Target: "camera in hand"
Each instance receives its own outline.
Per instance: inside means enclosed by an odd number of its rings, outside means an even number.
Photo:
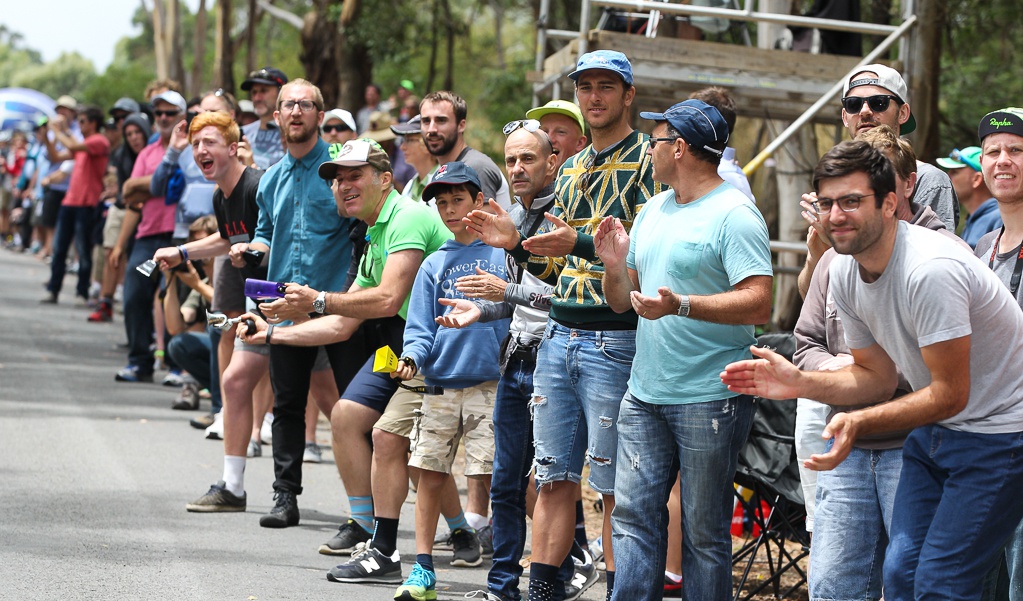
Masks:
[[[260,267],[267,252],[249,249],[243,252],[243,257],[247,265],[251,267]]]

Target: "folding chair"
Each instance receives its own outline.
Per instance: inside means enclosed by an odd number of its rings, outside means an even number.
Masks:
[[[809,555],[809,537],[805,529],[805,508],[800,485],[794,441],[796,402],[792,400],[778,401],[759,399],[757,411],[749,438],[739,455],[735,483],[753,493],[747,498],[737,492],[736,497],[753,523],[753,535],[733,555],[733,566],[743,566],[742,576],[736,584],[734,599],[748,601],[769,587],[777,600],[790,595],[806,583],[806,573],[799,562]],[[795,340],[790,332],[764,334],[758,340],[758,345],[769,347],[790,359],[795,349]],[[755,583],[749,582],[750,573],[761,554],[769,570],[764,579]],[[783,588],[782,575],[791,571],[797,581]],[[799,543],[800,549],[794,552],[785,547],[786,540]]]

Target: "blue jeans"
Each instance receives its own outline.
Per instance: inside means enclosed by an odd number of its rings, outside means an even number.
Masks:
[[[46,289],[54,295],[60,294],[66,270],[66,258],[73,238],[78,256],[79,265],[76,292],[77,296],[88,299],[92,268],[92,232],[96,211],[95,207],[78,207],[60,206],[53,244],[53,253],[51,261],[51,278]]]
[[[854,448],[846,459],[833,470],[820,472],[817,481],[816,515],[809,571],[809,591],[811,600],[853,600],[880,599],[882,595],[882,571],[891,523],[896,491],[902,467],[902,449],[876,450]],[[829,450],[832,444],[830,440],[824,450]]]
[[[153,370],[153,358],[150,347],[154,330],[153,313],[153,302],[159,286],[159,278],[147,278],[137,271],[136,267],[145,261],[152,258],[157,249],[171,245],[171,233],[143,237],[136,239],[126,267],[123,286],[124,304],[124,322],[129,345],[128,358],[129,364],[137,367],[140,374],[151,374]]]
[[[189,373],[197,382],[200,388],[211,388],[211,356],[213,352],[209,335],[203,332],[186,331],[174,336],[169,343],[167,349],[168,353],[180,367]]]
[[[534,378],[535,389],[531,404],[535,445],[535,477],[539,486],[554,481],[580,481],[585,457],[590,459],[589,484],[594,491],[603,494],[614,494],[618,434],[616,426],[619,408],[626,390],[635,351],[635,330],[598,331],[570,329],[550,320],[537,353],[537,367]]]
[[[729,601],[732,589],[730,522],[733,504],[733,483],[738,453],[749,435],[756,404],[752,397],[742,396],[701,403],[669,405],[649,404],[630,397],[623,399],[618,419],[619,442],[615,505],[611,518],[616,571],[613,599],[617,601],[658,601],[662,598],[668,521],[667,503],[676,475],[680,472],[683,534],[683,599],[706,601]]]
[[[944,599],[980,599],[983,578],[999,558],[1007,541],[1023,517],[1023,504],[1019,499],[1019,491],[1023,489],[1023,433],[983,434],[955,431],[935,424],[913,429],[903,447],[903,468],[896,494],[889,545],[884,566],[885,598],[889,601]]]
[[[211,414],[219,413],[222,409],[222,398],[220,385],[219,362],[217,350],[219,346],[221,337],[221,331],[212,327],[207,327],[207,331],[210,341],[211,346],[210,365],[210,384],[208,388],[210,393],[211,405]]]

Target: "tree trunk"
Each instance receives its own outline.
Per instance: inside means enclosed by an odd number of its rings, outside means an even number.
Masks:
[[[337,107],[340,88],[341,75],[339,70],[338,49],[341,43],[339,27],[338,23],[327,17],[327,2],[317,2],[313,9],[305,15],[301,35],[302,48],[299,57],[305,71],[305,77],[320,88],[324,98],[325,107]]]
[[[168,64],[170,77],[184,86],[186,82],[183,61],[181,43],[180,10],[180,4],[179,0],[167,0],[170,4],[167,11],[166,46],[169,50],[168,57]]]
[[[910,42],[907,79],[910,87],[909,93],[912,111],[918,125],[917,130],[910,135],[915,152],[920,160],[930,161],[937,157],[940,151],[939,128],[939,82],[942,41],[941,31],[945,18],[946,7],[944,2],[937,0],[918,0],[917,7],[918,24],[912,31]]]
[[[440,0],[446,34],[446,55],[444,85],[444,90],[452,90],[454,87],[454,75],[453,73],[454,67],[455,40],[457,33],[449,0]]]
[[[258,22],[259,9],[256,0],[248,0],[248,22],[245,33],[246,55],[246,71],[251,72],[257,69],[256,60],[256,29]]]
[[[426,84],[424,89],[427,92],[434,90],[434,83],[436,76],[436,62],[438,53],[439,39],[440,0],[434,0],[432,8],[432,25],[430,29],[431,35],[431,46],[428,72]]]
[[[232,12],[232,0],[218,0],[216,14],[216,33],[214,77],[214,86],[219,87],[234,94],[235,90],[234,74],[232,69],[234,60],[234,50],[231,38]]]
[[[165,34],[165,21],[163,0],[153,0],[152,18],[154,33],[154,49],[156,73],[157,79],[167,79],[169,76],[169,71],[167,58],[168,52],[165,43],[166,39]]]
[[[502,71],[506,70],[506,65],[505,48],[503,42],[503,24],[505,12],[505,7],[502,0],[489,0],[489,4],[494,12],[495,46],[495,57],[498,69]]]
[[[208,17],[207,13],[206,0],[200,0],[197,15],[196,13],[195,40],[193,62],[189,86],[190,91],[192,95],[196,95],[201,94],[205,86],[204,68],[205,62],[207,27],[207,23]]]

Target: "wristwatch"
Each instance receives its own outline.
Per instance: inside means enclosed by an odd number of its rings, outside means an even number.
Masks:
[[[316,298],[313,302],[313,308],[316,313],[321,314],[325,314],[325,299],[326,291],[320,291]]]
[[[677,313],[678,316],[687,317],[690,311],[690,299],[688,295],[680,294],[679,297],[679,307]]]

